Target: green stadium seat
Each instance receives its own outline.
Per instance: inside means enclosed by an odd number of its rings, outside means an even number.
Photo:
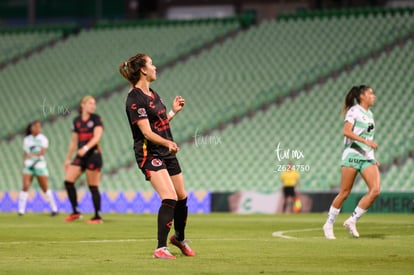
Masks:
[[[414,61],[412,41],[384,53],[366,63],[353,66],[351,71],[343,70],[338,76],[319,83],[305,93],[301,88],[334,71],[343,68],[413,31],[413,19],[409,16],[398,22],[408,30],[391,36],[395,17],[341,17],[300,19],[296,21],[266,21],[174,66],[162,71],[153,88],[161,94],[168,108],[173,96],[180,94],[186,98],[186,108],[172,124],[174,134],[182,149],[178,155],[184,171],[187,185],[190,190],[233,191],[244,189],[270,192],[278,186],[276,147],[279,142],[287,149],[299,149],[305,152],[304,158],[297,161],[310,166],[310,171],[302,173],[301,191],[328,190],[339,183],[339,169],[342,146],[342,119],[339,115],[345,94],[351,86],[363,83],[371,85],[377,93],[378,101],[374,111],[378,127],[379,158],[403,157],[408,149],[414,149],[409,143],[405,150],[393,150],[391,146],[411,138],[410,127],[395,127],[400,120],[413,121],[414,115],[403,105],[396,105],[400,97],[407,104],[413,101],[413,94],[406,92],[413,88],[410,71]],[[13,68],[0,72],[0,77],[11,76],[12,81],[3,82],[10,86],[19,78],[19,72],[29,72],[41,67],[43,73],[57,70],[60,64],[68,64],[58,73],[72,75],[58,83],[68,88],[63,88],[46,79],[36,89],[43,89],[33,101],[34,107],[19,118],[29,119],[45,98],[53,105],[67,104],[72,110],[84,93],[98,94],[125,82],[118,74],[116,67],[127,51],[135,52],[137,46],[154,57],[154,61],[168,62],[212,39],[209,33],[223,33],[219,26],[206,25],[202,28],[186,26],[154,31],[154,27],[82,31],[79,35]],[[135,165],[127,166],[133,159],[131,134],[126,121],[124,102],[128,88],[126,84],[124,93],[114,93],[98,102],[98,113],[102,115],[105,125],[105,135],[102,141],[105,165],[102,181],[103,190],[152,190]],[[56,182],[55,188],[61,188],[63,173],[61,166],[67,148],[72,114],[45,127],[45,132],[54,142],[48,153]],[[383,190],[400,190],[408,186],[406,175],[399,178],[398,187],[388,171],[383,176]],[[295,89],[300,89],[299,95],[264,110],[260,108]],[[159,43],[139,44],[139,35],[148,35],[148,42],[164,39]],[[91,48],[98,53],[88,51],[72,63],[70,59],[82,50]],[[115,51],[97,67],[96,62],[109,49]],[[209,141],[204,144],[196,144],[194,137],[197,133]],[[124,41],[129,48],[117,48],[110,43]],[[365,190],[365,184],[359,179],[355,190]],[[12,106],[15,95],[8,95],[6,103]],[[221,139],[220,145],[210,141],[209,137]],[[80,60],[84,61],[80,71],[76,63]],[[406,169],[407,162],[394,170]],[[6,131],[16,129],[16,123]],[[248,112],[253,110],[252,116],[247,117]],[[198,30],[202,30],[204,34],[199,36]],[[393,108],[398,108],[399,112],[392,112]],[[192,30],[198,33],[190,36]],[[191,43],[195,36],[198,41]]]

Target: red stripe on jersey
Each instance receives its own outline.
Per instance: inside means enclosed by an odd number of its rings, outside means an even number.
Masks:
[[[79,141],[88,141],[93,138],[93,131],[92,133],[88,132],[84,133],[79,133],[78,135]]]

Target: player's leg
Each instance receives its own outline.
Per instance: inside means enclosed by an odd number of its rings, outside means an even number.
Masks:
[[[42,190],[45,194],[49,203],[51,210],[51,215],[53,216],[57,215],[58,211],[56,203],[52,192],[48,187],[48,175],[46,174],[42,175],[37,176],[37,179]]]
[[[282,212],[285,213],[286,213],[287,207],[288,195],[289,197],[288,193],[287,188],[285,185],[283,188],[283,207]]]
[[[19,215],[23,215],[25,214],[28,197],[28,191],[31,185],[33,176],[32,175],[32,174],[27,173],[23,173],[22,180],[22,189],[19,194],[18,205],[18,213]]]
[[[376,164],[373,164],[368,166],[362,170],[361,174],[368,187],[368,193],[362,197],[352,214],[344,223],[344,226],[348,228],[352,236],[359,237],[359,234],[356,228],[356,224],[359,219],[368,209],[379,195],[380,193],[380,175],[378,167]]]
[[[289,209],[289,213],[293,213],[294,211],[293,212],[294,204],[295,196],[293,195],[291,196],[289,196],[288,203]]]
[[[146,171],[147,175],[149,172],[149,179],[154,189],[162,200],[161,205],[158,212],[157,223],[157,238],[158,242],[157,247],[152,257],[159,258],[174,259],[175,257],[168,251],[167,244],[167,238],[171,228],[173,222],[174,214],[174,210],[176,206],[177,200],[177,195],[175,190],[171,179],[166,169],[161,169],[157,171]]]
[[[346,200],[350,193],[356,176],[358,171],[352,167],[343,166],[341,169],[341,179],[340,190],[338,194],[333,201],[331,205],[328,213],[328,217],[323,227],[325,237],[328,239],[335,239],[333,231],[333,225],[336,219],[339,214],[344,201]]]
[[[174,213],[174,222],[175,236],[176,240],[181,241],[185,240],[185,228],[187,220],[188,213],[187,200],[187,193],[184,186],[184,182],[183,173],[178,174],[171,177],[172,182],[177,195],[177,202]]]
[[[368,193],[363,197],[361,199],[358,204],[359,207],[367,210],[372,204],[379,195],[380,193],[380,175],[378,166],[375,164],[373,164],[364,169],[361,174],[368,187]]]
[[[86,176],[89,189],[90,190],[93,204],[95,213],[93,218],[92,219],[87,222],[89,223],[102,223],[102,218],[100,214],[101,208],[101,196],[99,190],[99,186],[101,174],[100,169],[91,170],[87,169],[86,172]]]
[[[72,207],[72,214],[66,218],[65,217],[65,221],[69,222],[81,218],[81,214],[78,209],[77,194],[76,188],[75,188],[74,184],[79,177],[82,173],[83,172],[81,166],[75,165],[70,165],[67,170],[66,173],[64,183],[67,194]]]
[[[185,229],[187,222],[188,213],[187,198],[187,193],[185,189],[183,174],[181,173],[172,176],[170,176],[177,194],[178,200],[175,208],[174,215],[174,226],[175,234],[170,238],[170,242],[181,250],[184,255],[189,256],[194,256],[195,254],[194,252],[188,244],[188,242],[185,238]]]
[[[287,191],[286,204],[286,208],[288,213],[292,213],[293,211],[293,207],[294,201],[296,194],[295,196],[295,191],[293,186],[288,186],[290,187],[286,187]]]

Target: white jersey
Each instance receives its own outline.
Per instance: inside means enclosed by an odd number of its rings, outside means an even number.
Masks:
[[[370,110],[366,110],[358,104],[350,108],[347,112],[345,116],[345,120],[353,125],[353,132],[357,135],[367,140],[374,141],[375,126],[373,114]],[[345,137],[344,139],[345,149],[342,156],[343,160],[349,153],[355,153],[368,160],[374,160],[375,158],[373,149],[365,144]]]
[[[41,133],[36,136],[30,135],[29,135],[24,138],[23,145],[23,149],[25,153],[30,154],[36,154],[40,152],[42,148],[48,148],[49,143],[47,137]],[[39,156],[41,157],[35,157],[26,159],[24,163],[26,167],[30,167],[34,165],[34,163],[36,168],[46,168],[46,162],[44,156]]]

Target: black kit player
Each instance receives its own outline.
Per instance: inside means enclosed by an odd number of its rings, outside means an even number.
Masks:
[[[79,112],[79,116],[74,119],[72,129],[72,135],[64,167],[66,172],[64,184],[72,207],[72,214],[65,218],[66,223],[82,218],[81,214],[78,209],[77,192],[74,184],[81,174],[86,170],[86,177],[89,189],[91,193],[95,213],[92,219],[88,220],[87,223],[98,224],[103,222],[100,212],[101,208],[101,198],[99,188],[101,169],[103,164],[101,152],[101,148],[99,143],[103,132],[103,125],[101,117],[94,113],[96,108],[96,100],[91,96],[86,96],[80,101]],[[76,158],[71,162],[72,157],[76,150]]]
[[[174,224],[175,234],[170,238],[170,242],[179,248],[185,256],[194,256],[195,254],[185,238],[185,228],[188,214],[187,201],[187,193],[184,186],[184,181],[180,166],[175,154],[180,150],[173,140],[169,122],[184,106],[184,99],[177,95],[173,101],[172,110],[167,113],[166,107],[157,93],[149,87],[150,83],[156,79],[156,67],[152,64],[152,60],[147,54],[137,54],[121,64],[119,68],[120,73],[130,82],[131,86],[126,102],[126,112],[133,136],[135,156],[138,165],[145,177],[150,182],[162,201],[158,213],[157,224],[158,245],[153,254],[153,258],[168,259],[177,258],[169,252],[167,245],[167,240],[172,224]]]

